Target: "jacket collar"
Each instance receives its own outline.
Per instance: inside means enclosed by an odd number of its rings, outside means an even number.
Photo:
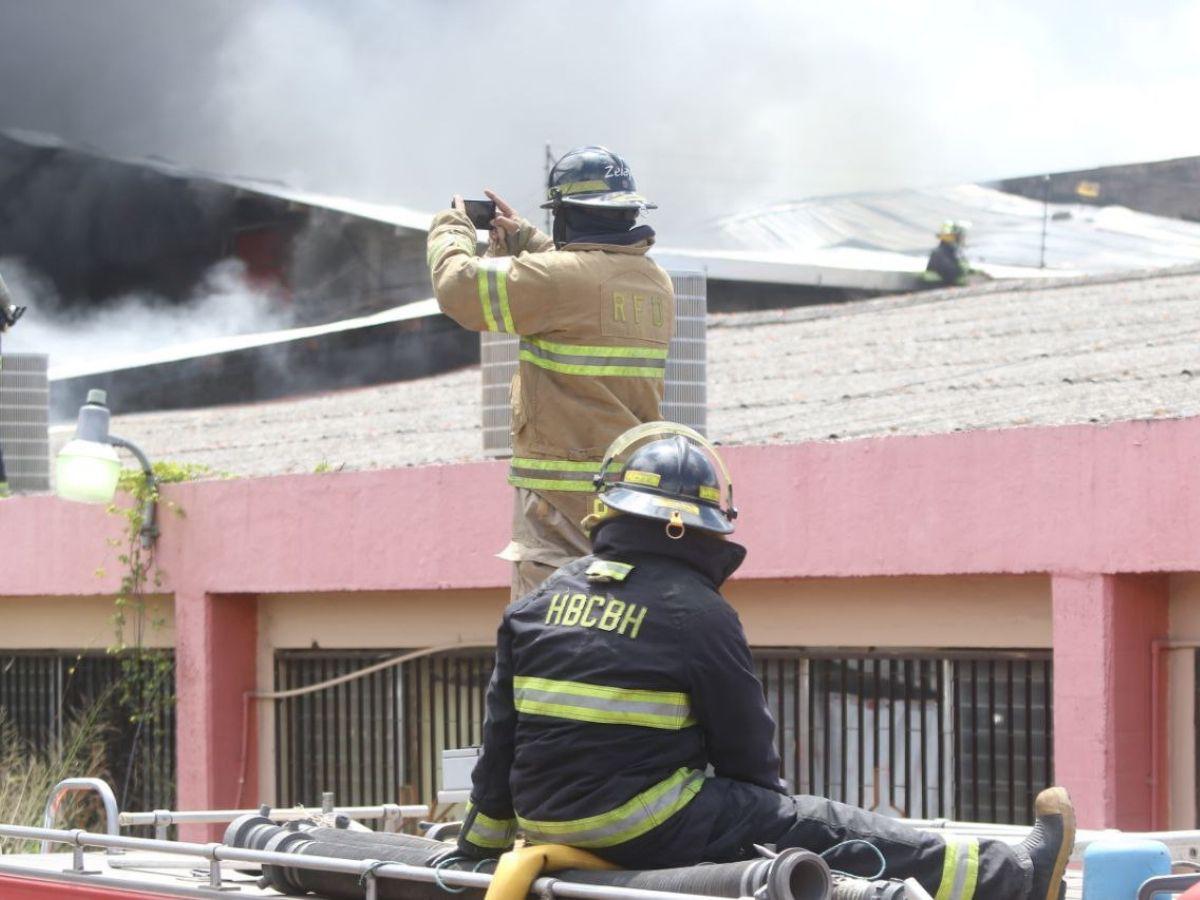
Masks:
[[[718,588],[742,564],[747,552],[744,546],[728,540],[724,540],[695,529],[689,529],[682,540],[672,540],[665,534],[665,522],[627,515],[622,515],[601,523],[593,535],[593,553],[601,558],[625,561],[632,557],[648,555],[661,556],[681,561],[705,576]]]
[[[627,232],[609,235],[585,235],[563,245],[560,249],[571,251],[588,251],[599,250],[609,252],[644,255],[655,242],[655,232],[650,226],[638,226]]]

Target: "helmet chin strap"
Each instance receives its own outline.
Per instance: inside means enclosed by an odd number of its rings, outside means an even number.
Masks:
[[[561,249],[567,242],[567,229],[563,205],[559,204],[553,209],[553,218],[552,237],[556,248]]]

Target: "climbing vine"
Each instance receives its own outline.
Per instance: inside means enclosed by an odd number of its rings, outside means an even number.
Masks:
[[[123,794],[128,792],[134,763],[138,756],[138,745],[143,729],[159,720],[174,703],[172,654],[164,649],[146,646],[150,634],[165,627],[165,616],[151,604],[153,596],[161,592],[164,574],[157,564],[154,541],[144,546],[141,535],[146,500],[154,499],[158,504],[160,520],[167,513],[183,518],[185,512],[176,502],[162,497],[158,488],[162,485],[190,480],[210,474],[209,468],[203,465],[157,462],[152,465],[157,487],[150,484],[141,470],[122,469],[117,488],[133,501],[127,504],[111,504],[109,512],[124,519],[122,536],[110,539],[110,544],[120,551],[117,558],[121,568],[121,578],[111,619],[115,634],[107,651],[120,659],[120,682],[115,686],[113,699],[121,716],[134,726],[134,737],[123,782]]]

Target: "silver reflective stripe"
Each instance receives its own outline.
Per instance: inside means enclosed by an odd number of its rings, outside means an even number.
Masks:
[[[561,843],[583,848],[615,846],[647,832],[666,821],[690,802],[703,786],[704,773],[684,768],[679,770],[667,779],[639,794],[612,811],[588,818],[564,822],[538,822],[518,816],[518,820],[527,837],[546,842]]]
[[[511,257],[484,257],[477,259],[478,272],[477,277],[479,297],[482,307],[487,330],[511,333],[515,332],[509,306],[507,292],[507,275],[512,263]]]
[[[633,569],[634,565],[608,560],[596,560],[590,564],[585,573],[591,581],[623,581]]]
[[[468,839],[480,846],[492,847],[497,846],[506,846],[512,843],[516,832],[516,825],[515,821],[501,829],[481,822],[478,817],[472,824]]]
[[[511,461],[508,481],[515,486],[528,488],[534,490],[558,490],[576,492],[590,492],[594,490],[593,479],[600,468],[600,462],[525,458],[514,457]]]
[[[979,847],[978,840],[969,838],[963,839],[948,838],[946,842],[943,870],[935,900],[973,900],[977,884]]]
[[[597,472],[582,471],[558,471],[550,469],[528,468],[514,462],[510,467],[510,471],[515,475],[527,477],[568,481],[582,481],[591,484]]]
[[[652,357],[612,355],[591,355],[584,353],[572,353],[558,352],[530,341],[522,340],[520,346],[521,357],[536,365],[558,371],[580,369],[591,370],[578,372],[568,371],[567,374],[628,374],[608,370],[623,369],[634,369],[645,370],[644,374],[649,375],[666,370],[666,355]]]
[[[432,269],[436,267],[450,250],[461,250],[468,255],[474,255],[474,246],[459,236],[453,234],[441,235],[435,240],[431,242],[427,250],[427,265]]]
[[[563,682],[546,679],[518,676],[513,679],[514,705],[519,712],[603,724],[636,725],[673,730],[693,725],[688,694],[676,692],[623,689],[577,682]]]
[[[473,809],[475,814],[469,830],[465,835],[466,839],[477,846],[492,849],[507,849],[513,842],[516,835],[517,826],[516,819],[495,819],[475,810],[474,803],[467,803],[467,816],[471,816]]]

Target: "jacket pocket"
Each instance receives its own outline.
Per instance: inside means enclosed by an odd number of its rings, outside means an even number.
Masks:
[[[509,400],[511,415],[510,431],[514,438],[524,430],[529,421],[531,410],[530,398],[526,396],[524,383],[519,371],[513,377],[510,383]]]

